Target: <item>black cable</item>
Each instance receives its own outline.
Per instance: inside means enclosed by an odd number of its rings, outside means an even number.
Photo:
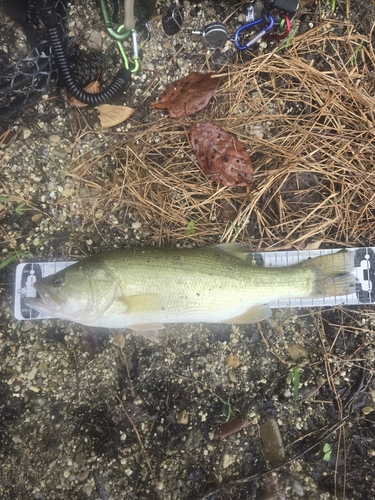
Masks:
[[[70,67],[63,40],[61,35],[60,28],[58,23],[54,4],[47,0],[38,0],[38,6],[43,22],[45,25],[48,37],[52,47],[52,51],[59,71],[59,74],[68,92],[80,101],[86,104],[95,105],[103,104],[111,99],[116,95],[121,92],[130,81],[131,75],[130,71],[124,68],[120,69],[113,81],[107,88],[96,94],[92,94],[85,91],[80,88]]]

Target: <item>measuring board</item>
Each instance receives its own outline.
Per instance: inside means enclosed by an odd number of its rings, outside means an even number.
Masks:
[[[375,247],[365,247],[349,249],[350,252],[354,252],[354,264],[353,275],[357,277],[356,292],[350,295],[327,297],[315,299],[287,299],[269,303],[270,308],[314,307],[342,305],[352,305],[371,304],[375,303]],[[36,281],[43,277],[57,272],[76,262],[43,262],[39,263],[29,263],[19,264],[16,269],[15,298],[14,314],[17,320],[41,319],[51,317],[42,314],[27,306],[25,302],[27,297],[36,297],[37,293],[33,286]],[[336,253],[339,249],[329,250],[293,251],[261,252],[254,252],[253,256],[257,266],[272,267],[283,267],[298,263],[309,258]]]

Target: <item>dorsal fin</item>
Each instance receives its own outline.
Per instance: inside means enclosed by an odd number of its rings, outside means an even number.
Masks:
[[[253,266],[262,265],[263,260],[260,254],[249,251],[248,245],[243,243],[222,243],[210,247],[212,250],[222,252],[237,258],[245,262],[249,265],[255,265]]]

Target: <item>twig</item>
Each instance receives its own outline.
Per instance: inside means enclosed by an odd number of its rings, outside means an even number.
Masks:
[[[136,426],[132,420],[123,403],[123,402],[119,396],[115,393],[111,391],[113,395],[119,402],[121,406],[122,410],[128,419],[131,424],[136,435],[144,456],[155,485],[157,495],[160,499],[160,496],[158,492],[158,488],[157,479],[151,464],[150,458],[144,446],[140,435]]]

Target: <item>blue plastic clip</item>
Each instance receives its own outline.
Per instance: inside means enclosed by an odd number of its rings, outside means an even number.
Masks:
[[[241,50],[245,50],[262,38],[268,32],[273,28],[274,24],[274,18],[268,14],[267,16],[267,20],[269,24],[263,28],[257,33],[244,45],[240,45],[238,39],[240,35],[244,30],[248,30],[254,26],[259,24],[264,23],[264,19],[262,18],[256,20],[249,23],[243,25],[236,30],[233,41],[237,49]]]

